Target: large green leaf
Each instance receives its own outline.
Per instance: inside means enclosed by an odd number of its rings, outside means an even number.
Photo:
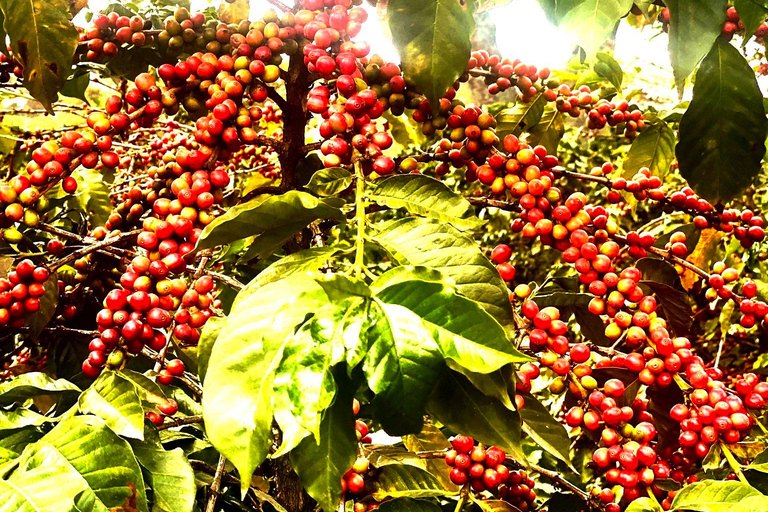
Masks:
[[[93,414],[102,418],[113,431],[119,435],[136,439],[143,439],[144,425],[144,418],[141,400],[133,383],[129,380],[114,372],[108,370],[103,372],[91,386],[80,396],[79,405],[81,412]]]
[[[763,496],[760,492],[750,486],[737,481],[726,481],[706,480],[688,485],[679,491],[672,503],[671,512],[685,510],[700,512],[724,512],[732,509],[741,501],[753,496]]]
[[[741,500],[729,510],[732,512],[762,512],[768,509],[768,497],[764,496],[752,496],[745,499]]]
[[[344,360],[344,347],[343,332],[348,307],[331,304],[319,310],[311,320],[304,324],[285,346],[281,363],[276,372],[275,383],[276,392],[282,392],[286,394],[292,406],[291,413],[302,426],[317,436],[319,435],[321,415],[332,403],[336,393],[336,386],[331,370],[334,365]]]
[[[43,373],[37,372],[32,372],[20,375],[6,382],[0,384],[0,405],[5,406],[14,403],[21,403],[31,398],[44,395],[57,396],[55,397],[77,394],[81,391],[79,388],[65,379],[59,379],[55,380]]]
[[[482,252],[474,239],[463,234],[451,226],[433,219],[412,217],[388,222],[380,227],[380,232],[372,236],[373,240],[383,246],[396,262],[403,265],[425,266],[437,269],[456,283],[458,289],[462,294],[478,303],[504,326],[508,333],[514,333],[510,301],[506,285],[493,265]]]
[[[753,70],[737,49],[719,38],[702,62],[696,77],[692,100],[680,123],[680,140],[676,149],[680,172],[697,194],[709,200],[729,200],[744,190],[761,170],[761,160],[764,154],[767,122],[761,94]]]
[[[66,469],[71,480],[84,480],[90,490],[85,491],[95,496],[98,511],[122,506],[128,499],[135,500],[139,512],[148,512],[143,478],[138,464],[128,443],[119,437],[99,418],[92,416],[78,416],[62,422],[37,442],[27,447],[19,461],[20,477],[26,472],[53,465]]]
[[[421,319],[407,308],[394,304],[386,304],[376,299],[370,311],[375,319],[367,335],[373,341],[362,365],[369,387],[375,394],[373,404],[378,412],[377,418],[388,433],[395,435],[418,432],[422,425],[425,404],[437,381],[444,363],[434,336]]]
[[[322,169],[316,172],[311,178],[306,188],[315,194],[322,197],[327,197],[336,195],[348,188],[351,184],[353,179],[353,174],[347,169],[340,167],[332,167],[334,168]]]
[[[342,250],[339,246],[327,246],[307,249],[286,256],[271,264],[248,283],[238,294],[233,304],[233,307],[256,291],[259,288],[264,285],[284,278],[292,274],[309,271],[317,271],[327,261]]]
[[[390,0],[388,4],[388,22],[394,43],[399,52],[405,76],[415,84],[419,92],[423,93],[430,102],[433,109],[437,109],[439,100],[466,69],[471,50],[470,39],[475,27],[474,16],[474,0],[424,0],[417,2],[409,0]]]
[[[221,331],[227,323],[227,319],[222,317],[210,317],[206,323],[201,333],[197,349],[198,377],[204,381],[213,347]]]
[[[721,32],[725,19],[727,0],[666,0],[666,4],[670,11],[669,38],[669,47],[674,74],[680,92],[685,81],[695,68],[698,62],[706,55]]]
[[[88,489],[82,480],[73,479],[70,471],[63,467],[51,466],[42,466],[35,469],[14,476],[8,481],[0,480],[0,512],[70,512],[73,508],[75,500],[80,493]]]
[[[570,439],[564,426],[552,417],[551,413],[533,396],[525,396],[525,406],[519,410],[522,421],[522,430],[541,447],[573,469],[570,456]]]
[[[273,387],[275,372],[281,360],[284,346],[296,328],[310,315],[331,301],[322,285],[336,279],[318,274],[301,275],[297,274],[263,287],[233,308],[212,349],[204,382],[203,409],[206,431],[212,444],[236,466],[241,476],[243,490],[248,488],[253,469],[265,459],[272,441]]]
[[[760,24],[768,18],[768,2],[765,0],[733,0],[733,5],[737,11],[740,19],[743,23],[745,32],[748,36],[743,38],[743,43],[745,46]]]
[[[526,103],[521,102],[516,103],[514,107],[505,109],[501,111],[495,116],[497,121],[497,135],[502,139],[508,134],[520,135],[524,131],[531,128],[539,123],[544,112],[547,101],[543,94],[538,94]]]
[[[594,69],[597,74],[610,82],[614,86],[617,91],[621,91],[624,74],[619,64],[610,54],[603,52],[599,52],[596,54],[597,60],[594,65]]]
[[[539,123],[532,127],[526,141],[532,145],[543,145],[550,154],[556,154],[558,146],[564,134],[565,128],[564,119],[564,115],[555,108],[548,107],[543,114]]]
[[[440,272],[423,267],[398,267],[380,276],[372,285],[377,298],[386,303],[399,305],[407,308],[420,317],[426,324],[437,332],[436,338],[444,356],[471,372],[484,373],[493,372],[508,364],[525,362],[533,359],[517,351],[502,327],[477,303],[458,294],[455,285],[447,281]]]
[[[256,235],[265,239],[260,242],[256,240],[254,244],[260,243],[266,247],[280,244],[289,238],[299,229],[318,219],[344,220],[344,216],[339,208],[337,198],[318,199],[307,192],[291,191],[281,195],[264,195],[232,208],[205,227],[196,245],[196,250],[222,245]]]
[[[557,0],[556,5],[556,17],[558,21],[558,26],[576,41],[584,50],[589,58],[593,58],[613,30],[616,24],[632,7],[632,0]]]
[[[291,453],[291,462],[307,492],[311,496],[327,511],[337,510],[342,491],[341,478],[355,462],[357,441],[352,408],[352,396],[347,382],[340,385],[340,392],[335,402],[326,412],[320,426],[319,443],[312,437],[305,438]]]
[[[636,174],[641,167],[648,167],[654,174],[663,178],[667,173],[674,159],[675,149],[675,133],[663,120],[644,129],[633,142],[623,164],[624,176],[629,178]]]
[[[147,428],[144,435],[144,441],[132,441],[131,443],[136,457],[141,466],[146,470],[148,482],[153,491],[154,501],[154,510],[169,512],[193,512],[196,489],[194,472],[182,449],[164,450],[157,432],[153,429]]]
[[[404,208],[410,213],[433,218],[450,223],[460,228],[476,228],[484,223],[476,217],[473,206],[464,198],[450,189],[442,182],[430,177],[420,174],[406,174],[393,176],[376,182],[375,186],[370,190],[370,198],[376,203],[393,208]]]
[[[372,495],[378,501],[388,497],[397,498],[405,497],[414,498],[424,498],[453,495],[457,492],[446,490],[432,474],[416,466],[404,464],[385,465],[377,474],[373,484]]]
[[[4,29],[10,38],[14,56],[24,67],[24,85],[37,100],[52,114],[51,104],[56,101],[60,90],[70,73],[75,52],[78,42],[78,33],[68,16],[68,0],[3,0],[0,5],[5,16]]]
[[[506,408],[502,403],[481,393],[472,386],[466,378],[453,372],[446,372],[432,396],[427,406],[428,412],[444,425],[457,432],[465,433],[484,443],[498,446],[522,462],[526,459],[520,445],[521,422],[519,413]]]

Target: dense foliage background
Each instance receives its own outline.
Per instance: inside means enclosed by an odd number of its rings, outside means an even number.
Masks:
[[[526,19],[497,19],[511,0],[296,0],[265,0],[270,9],[254,18],[248,0],[210,2],[198,13],[187,0],[115,3],[98,10],[84,1],[0,0],[0,34],[9,43],[0,56],[0,362],[0,510],[60,512],[113,511],[479,511],[746,512],[767,509],[768,292],[764,216],[768,185],[763,168],[766,135],[765,88],[768,3],[758,0],[538,0],[550,24],[575,43],[569,64],[554,70],[498,52],[493,33],[525,25]],[[672,76],[616,59],[616,38],[629,30],[647,40],[667,37]],[[400,62],[387,62],[359,33],[377,22],[391,38]]]

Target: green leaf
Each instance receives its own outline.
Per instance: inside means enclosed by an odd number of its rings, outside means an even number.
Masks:
[[[764,0],[733,0],[733,6],[737,11],[740,19],[744,25],[745,34],[750,35],[743,38],[743,45],[746,45],[750,38],[755,32],[760,24],[768,18],[768,3]]]
[[[44,284],[45,294],[39,298],[40,302],[40,309],[33,314],[25,317],[25,325],[29,326],[31,334],[35,337],[38,336],[53,317],[58,303],[59,292],[58,287],[58,282],[55,276],[51,276]]]
[[[145,441],[131,441],[136,458],[142,467],[146,470],[148,477],[148,482],[153,491],[155,509],[167,512],[193,512],[196,489],[194,472],[187,458],[181,448],[170,450],[164,450],[156,430],[147,428],[144,435]]]
[[[291,191],[281,195],[261,196],[232,208],[205,227],[196,245],[196,250],[222,245],[256,235],[267,236],[271,244],[279,246],[297,231],[296,226],[301,225],[299,229],[318,219],[333,219],[341,222],[345,218],[340,209],[335,206],[339,203],[335,198],[319,199],[306,192]]]
[[[352,398],[347,382],[343,384],[334,404],[327,410],[321,423],[318,443],[311,437],[304,439],[291,453],[290,460],[308,494],[314,498],[324,510],[331,511],[336,510],[342,493],[341,478],[355,462],[357,441],[352,408]]]
[[[411,452],[434,451],[442,450],[450,447],[450,443],[444,434],[434,424],[425,424],[422,428],[421,432],[402,437],[403,445]],[[458,486],[451,481],[449,477],[450,469],[443,460],[437,459],[425,459],[421,461],[425,464],[427,471],[438,479],[445,489],[452,491],[458,491]]]
[[[610,54],[603,52],[599,52],[596,54],[597,60],[594,65],[594,69],[597,74],[610,82],[614,86],[617,91],[621,91],[623,79],[623,72],[619,64]]]
[[[62,422],[36,443],[28,447],[22,455],[19,465],[22,472],[53,465],[67,469],[71,480],[84,479],[90,489],[101,504],[100,510],[121,506],[131,497],[136,500],[136,506],[140,512],[148,512],[143,478],[138,464],[128,443],[112,432],[101,419],[93,416],[77,416]]]
[[[106,222],[112,212],[112,205],[109,194],[109,183],[105,182],[105,178],[97,169],[88,169],[81,167],[72,173],[78,182],[78,188],[74,195],[70,196],[69,204],[74,208],[87,214],[91,225],[93,226],[102,225]]]
[[[122,436],[137,439],[143,439],[144,425],[144,416],[140,398],[132,382],[112,371],[105,370],[79,398],[79,410],[85,414],[93,414],[102,418],[115,433]]]
[[[396,175],[376,182],[370,193],[370,198],[376,203],[393,208],[405,208],[409,213],[433,218],[450,223],[457,227],[467,229],[480,227],[484,222],[477,218],[473,207],[465,198],[449,189],[444,183],[433,178],[420,174],[409,174],[405,175]]]
[[[671,512],[685,510],[700,512],[725,512],[730,510],[740,501],[753,496],[763,496],[760,492],[752,487],[737,481],[724,481],[706,480],[685,486],[679,491],[672,503]]]
[[[764,496],[752,496],[738,502],[736,505],[730,508],[730,512],[762,512],[768,509],[768,497]]]
[[[327,197],[336,195],[348,188],[351,184],[353,179],[353,174],[345,168],[339,167],[318,170],[312,177],[306,187],[308,190],[321,197]]]
[[[675,157],[675,133],[666,122],[661,121],[645,128],[633,142],[623,163],[624,177],[631,178],[643,167],[648,167],[654,175],[657,175],[663,179],[666,175]]]
[[[658,503],[650,498],[644,497],[635,500],[629,505],[625,512],[662,512],[662,510]]]
[[[307,249],[283,257],[270,265],[249,282],[238,294],[233,305],[234,308],[237,303],[248,297],[261,287],[269,283],[274,282],[297,273],[309,271],[316,271],[325,264],[324,263],[342,250],[337,246],[327,246]]]
[[[526,140],[530,145],[542,145],[547,148],[548,153],[552,154],[556,154],[559,143],[562,138],[565,131],[565,127],[563,114],[555,108],[548,108],[545,111],[539,123],[530,129],[530,133]]]
[[[533,396],[525,395],[525,405],[519,411],[522,422],[522,430],[541,447],[549,453],[563,462],[575,472],[571,462],[570,451],[570,439],[564,426],[553,418],[550,412]]]
[[[669,48],[674,75],[680,92],[686,79],[693,71],[700,60],[709,52],[722,30],[725,19],[727,0],[666,0],[666,4],[670,11],[669,38]]]
[[[491,373],[508,364],[527,362],[533,359],[517,351],[503,329],[479,304],[458,294],[458,289],[438,272],[424,267],[398,267],[379,277],[372,285],[377,298],[384,302],[405,307],[420,317],[429,327],[437,332],[436,338],[444,357],[474,373]]]
[[[410,498],[397,498],[384,502],[377,508],[381,512],[439,512],[442,510],[438,505],[433,502],[429,501]]]
[[[595,55],[608,37],[613,31],[616,24],[632,7],[632,0],[557,0],[556,5],[556,16],[559,28],[574,39],[584,50],[590,60]]]
[[[455,495],[457,492],[445,490],[434,476],[423,469],[408,464],[395,464],[385,466],[379,470],[372,484],[372,495],[378,502],[388,497],[399,498],[405,497],[414,498],[426,498]]]
[[[542,117],[547,101],[543,94],[538,94],[526,103],[521,102],[516,103],[514,107],[502,110],[495,116],[497,123],[496,131],[499,138],[503,139],[506,135],[511,134],[518,136],[527,130],[538,124]]]
[[[477,302],[500,323],[510,334],[514,332],[510,302],[506,285],[491,262],[486,257],[472,238],[463,234],[451,226],[436,220],[413,217],[390,221],[380,226],[380,233],[372,235],[372,239],[386,249],[396,262],[402,265],[427,266],[438,270],[455,282],[458,289],[463,295]]]
[[[43,395],[60,396],[75,395],[80,393],[80,389],[76,386],[65,379],[59,379],[55,380],[43,373],[37,372],[32,372],[20,375],[10,380],[0,384],[0,406],[5,406],[14,403],[22,403],[28,399]]]
[[[0,480],[0,509],[4,512],[38,512],[43,510],[54,512],[67,512],[73,509],[75,499],[88,487],[80,480],[71,478],[71,473],[64,468],[53,466],[43,466],[14,476],[8,481]]]
[[[213,347],[203,385],[203,414],[207,433],[212,444],[235,465],[240,473],[243,491],[247,490],[254,468],[263,461],[272,442],[272,406],[274,374],[281,360],[284,346],[298,325],[304,322],[306,316],[318,310],[329,302],[329,297],[319,282],[330,277],[297,274],[263,287],[233,308]]]
[[[67,79],[60,91],[61,95],[87,101],[85,94],[87,88],[90,83],[90,71],[86,68],[78,67],[73,75]]]
[[[417,432],[421,429],[425,404],[439,377],[443,364],[443,358],[432,334],[417,315],[404,307],[375,300],[370,312],[375,318],[368,335],[372,342],[363,364],[363,368],[369,387],[375,394],[373,404],[378,412],[377,418],[388,433],[395,435]]]
[[[438,108],[439,100],[466,69],[471,49],[470,38],[475,29],[474,14],[474,0],[465,1],[457,0],[425,0],[418,2],[407,0],[390,0],[388,7],[388,23],[395,46],[400,54],[405,77],[414,83],[419,92],[423,93],[430,102],[434,110]]]
[[[0,5],[5,16],[4,29],[10,38],[14,56],[22,64],[24,71],[24,85],[35,99],[41,102],[46,109],[53,115],[52,104],[57,100],[59,92],[70,73],[75,52],[78,42],[78,33],[68,16],[68,2],[64,0],[4,0]]]
[[[444,425],[457,432],[461,432],[471,436],[486,444],[498,446],[519,460],[524,461],[525,457],[520,446],[521,420],[518,412],[510,410],[498,401],[477,391],[466,378],[453,372],[446,372],[438,385],[427,406],[428,412]]]
[[[761,160],[764,155],[767,123],[761,95],[753,70],[737,49],[722,39],[718,39],[709,54],[704,58],[697,74],[691,103],[680,123],[680,140],[676,149],[680,172],[697,194],[711,201],[720,199],[726,201],[741,193],[761,170]]]
[[[204,381],[210,357],[214,345],[221,331],[227,323],[226,318],[218,317],[210,317],[206,323],[201,333],[198,345],[197,355],[198,371],[199,378]]]
[[[275,389],[277,393],[284,392],[292,406],[290,412],[305,429],[318,436],[320,427],[321,413],[330,406],[336,393],[336,386],[331,370],[334,365],[344,360],[344,341],[342,337],[347,308],[331,304],[319,310],[311,320],[304,324],[285,346],[281,363],[276,372]]]

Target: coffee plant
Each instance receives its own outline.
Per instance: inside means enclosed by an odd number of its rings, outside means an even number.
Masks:
[[[538,0],[551,22],[580,46],[572,70],[552,70],[471,45],[476,21],[505,0],[297,0],[294,6],[275,0],[261,19],[250,19],[248,0],[227,0],[196,13],[185,0],[112,4],[100,13],[68,0],[0,0],[4,46],[0,60],[2,178],[0,189],[0,510],[61,512],[368,511],[460,511],[748,512],[768,509],[768,333],[768,244],[764,238],[768,180],[762,170],[768,124],[757,76],[765,73],[768,2],[760,0]],[[624,72],[606,45],[620,23],[668,35],[674,84],[681,96],[692,81],[692,98],[667,111],[624,88]],[[389,29],[401,62],[386,62],[358,35],[375,14]],[[501,104],[472,104],[469,88],[479,84]],[[511,30],[526,20],[499,20]]]

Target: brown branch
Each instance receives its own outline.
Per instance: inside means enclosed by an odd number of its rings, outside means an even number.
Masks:
[[[183,418],[179,418],[165,422],[161,425],[160,425],[155,428],[159,431],[186,425],[203,423],[203,419],[202,416],[190,416]]]
[[[124,233],[112,238],[106,239],[102,241],[82,248],[75,251],[69,255],[51,265],[50,269],[52,273],[59,268],[95,251],[108,247],[114,244],[135,236],[142,232],[141,228],[128,232]]]
[[[300,149],[302,153],[309,153],[309,152],[321,149],[323,142],[316,142],[314,143],[310,143],[303,146]]]
[[[279,0],[267,0],[267,2],[271,4],[277,8],[285,12],[291,11],[293,9],[292,8],[283,3]]]

